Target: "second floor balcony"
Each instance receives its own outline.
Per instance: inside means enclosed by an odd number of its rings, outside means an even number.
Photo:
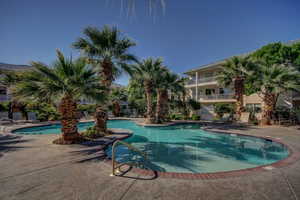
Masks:
[[[198,100],[230,100],[235,98],[234,94],[214,94],[212,95],[200,95],[198,96]]]
[[[0,102],[2,102],[9,101],[11,98],[11,96],[9,95],[2,94],[4,95],[0,95]]]
[[[217,81],[216,76],[211,76],[213,77],[206,77],[198,78],[198,79],[197,83],[200,84],[204,83],[208,83]],[[188,81],[187,84],[188,85],[196,85],[196,79],[192,79]]]

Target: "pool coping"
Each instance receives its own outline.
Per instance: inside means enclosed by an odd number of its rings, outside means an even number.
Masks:
[[[132,168],[132,172],[142,175],[150,176],[154,174],[159,177],[166,178],[189,179],[213,179],[234,177],[243,176],[255,172],[259,172],[268,171],[287,166],[295,162],[300,159],[300,152],[296,150],[290,145],[286,143],[279,139],[268,136],[260,136],[252,135],[241,133],[237,133],[220,131],[204,127],[200,129],[219,134],[231,134],[245,136],[249,137],[253,137],[270,140],[277,143],[281,144],[287,148],[289,152],[289,156],[283,159],[278,161],[271,164],[263,165],[256,167],[237,170],[227,171],[214,172],[204,173],[186,173],[168,172],[164,172],[149,170],[142,169],[134,167]],[[6,127],[3,132],[10,134],[18,134],[12,132],[18,129],[34,127],[39,126],[45,126],[59,124],[59,121],[52,122],[48,122],[35,124],[22,124],[16,127]],[[183,124],[204,124],[207,122],[195,121],[173,121],[169,125],[163,124],[165,127],[174,125]],[[112,120],[129,120],[134,121],[137,125],[142,126],[136,119],[126,118],[113,118]],[[117,139],[118,140],[123,140],[130,137],[135,134],[130,133]],[[103,149],[104,150],[110,145],[111,145],[117,140],[113,140],[108,142]],[[107,158],[105,162],[111,164],[111,159]],[[79,122],[90,122],[94,120],[85,120]],[[150,126],[145,127],[163,127],[161,126]],[[119,130],[125,130],[124,128]]]

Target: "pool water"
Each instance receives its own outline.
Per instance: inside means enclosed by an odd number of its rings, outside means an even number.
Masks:
[[[113,120],[108,122],[108,128],[119,128],[130,129],[135,134],[124,140],[147,154],[150,162],[146,164],[148,168],[159,171],[166,172],[195,173],[202,173],[237,170],[256,167],[273,163],[283,159],[289,155],[289,151],[284,145],[267,140],[255,137],[215,133],[202,130],[200,124],[186,124],[163,127],[143,127],[138,125],[134,122],[126,120]],[[28,134],[41,134],[60,133],[60,125],[46,126],[20,129],[15,131],[15,133]],[[116,148],[116,159],[120,162],[127,161],[133,158],[134,153],[125,146],[121,145]],[[89,123],[79,123],[78,130],[83,130],[92,125],[90,121]],[[111,148],[107,148],[107,153],[109,157],[111,154]]]

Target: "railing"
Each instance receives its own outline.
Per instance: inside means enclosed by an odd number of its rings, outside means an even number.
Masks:
[[[197,84],[202,83],[211,82],[216,81],[216,77],[214,76],[212,77],[207,77],[199,78],[197,82],[199,83]],[[194,79],[192,79],[188,81],[187,84],[188,85],[195,85],[196,84],[196,80]]]
[[[216,77],[214,76],[210,77],[208,77],[200,78],[198,79],[198,83],[203,83],[216,81]]]
[[[7,101],[9,101],[11,98],[11,96],[9,95],[0,95],[0,102]]]
[[[192,85],[196,84],[196,80],[192,79],[188,81],[187,84],[188,85]]]
[[[292,95],[293,98],[299,98],[300,96],[300,92],[293,92]]]
[[[126,146],[129,149],[135,152],[136,152],[142,156],[145,160],[149,161],[148,158],[148,156],[146,154],[135,147],[123,141],[117,140],[113,143],[112,148],[112,157],[111,155],[112,163],[112,172],[111,176],[114,176],[119,175],[115,172],[120,173],[120,167],[126,164],[130,165],[131,167],[135,165],[138,165],[139,163],[128,162],[126,163],[116,163],[115,158],[115,151],[117,144],[121,144]]]
[[[219,94],[217,95],[202,95],[198,96],[198,99],[201,100],[213,100],[228,99],[234,99],[234,94]]]

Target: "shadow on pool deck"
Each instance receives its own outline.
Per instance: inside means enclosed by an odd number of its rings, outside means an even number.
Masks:
[[[30,147],[21,146],[16,144],[26,143],[24,142],[29,142],[32,140],[30,139],[22,139],[21,140],[22,136],[8,135],[3,135],[5,136],[0,136],[0,158],[3,154],[4,153],[8,153],[8,152],[20,150],[24,148],[28,148]]]

